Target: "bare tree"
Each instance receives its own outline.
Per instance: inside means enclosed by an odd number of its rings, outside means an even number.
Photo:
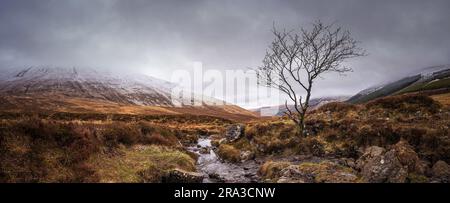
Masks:
[[[314,22],[311,29],[301,28],[299,32],[291,31],[278,31],[274,25],[273,33],[275,37],[269,48],[263,61],[263,65],[256,69],[259,84],[268,87],[276,88],[285,93],[293,103],[294,108],[290,110],[287,99],[285,105],[287,110],[286,115],[299,126],[300,134],[305,135],[305,119],[308,108],[314,81],[323,74],[329,72],[335,72],[342,73],[351,71],[351,69],[340,64],[347,59],[365,55],[365,51],[358,47],[358,42],[351,37],[350,32],[334,25],[324,25],[321,21]],[[301,95],[301,91],[307,96],[303,99]]]

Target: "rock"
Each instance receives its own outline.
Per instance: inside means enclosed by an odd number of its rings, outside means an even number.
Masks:
[[[314,158],[315,157],[311,154],[303,154],[301,155],[296,155],[291,157],[290,161],[292,162],[296,162],[296,163],[305,161],[306,160],[310,160]]]
[[[181,142],[185,145],[192,145],[196,144],[198,139],[199,139],[199,136],[195,134],[186,134],[185,136],[184,134],[184,139],[181,139]]]
[[[365,181],[373,183],[384,183],[382,182],[401,183],[406,182],[409,173],[412,173],[420,175],[425,173],[426,169],[426,165],[420,160],[418,156],[412,148],[407,142],[402,140],[395,145],[388,151],[380,147],[374,146],[367,148],[365,152],[356,162],[356,168],[359,169]]]
[[[222,138],[220,139],[212,140],[211,143],[212,146],[217,148],[218,147],[222,144],[226,144],[227,143],[227,139],[226,138]]]
[[[299,165],[291,165],[281,170],[279,174],[281,176],[275,181],[278,183],[353,183],[359,181],[358,177],[353,169],[342,166],[329,161],[322,161],[324,162],[317,163],[305,162]]]
[[[314,177],[314,183],[352,183],[359,182],[359,178],[356,174],[356,171],[350,168],[328,161],[324,161],[317,163],[310,163],[306,162],[299,165],[299,170],[308,175]]]
[[[209,174],[208,175],[208,176],[210,179],[214,179],[214,182],[221,183],[225,182],[221,176],[220,178],[220,175],[216,173],[211,173]]]
[[[301,180],[294,180],[288,177],[282,177],[278,179],[276,183],[306,183]]]
[[[210,152],[210,148],[206,147],[203,147],[198,151],[202,154],[209,154]]]
[[[211,140],[211,145],[214,147],[218,147],[220,145],[219,140]]]
[[[225,136],[228,142],[233,142],[240,138],[244,135],[245,127],[245,126],[241,124],[237,124],[235,125],[231,125],[228,127],[227,127]]]
[[[395,156],[394,152],[391,151],[386,154],[384,149],[379,147],[369,147],[366,151],[357,161],[357,168],[361,170],[361,174],[367,182],[375,183],[390,182],[397,182],[401,181],[404,170],[399,160]],[[406,176],[404,178],[406,181]]]
[[[277,183],[313,183],[314,181],[314,176],[306,174],[299,170],[299,166],[297,165],[291,165],[286,168],[282,170],[281,170],[280,174],[283,175],[277,181]]]
[[[390,149],[395,151],[397,157],[402,165],[408,167],[408,171],[410,172],[414,172],[418,174],[424,174],[426,171],[426,164],[422,161],[420,159],[416,153],[407,141],[401,140]]]
[[[240,153],[240,157],[241,161],[245,161],[249,160],[254,159],[255,155],[253,152],[249,151],[244,151]]]
[[[179,169],[173,169],[166,173],[162,178],[162,182],[165,183],[202,183],[204,178],[202,174],[194,172],[190,172]]]
[[[225,138],[223,138],[219,140],[218,142],[219,146],[221,144],[223,144],[227,142],[227,139]]]
[[[244,174],[244,177],[252,179],[254,179],[258,176],[256,174],[247,172],[247,173]]]
[[[442,161],[437,161],[433,166],[431,172],[432,170],[432,179],[437,182],[448,183],[450,183],[450,167],[446,162]]]
[[[371,146],[366,149],[361,157],[357,160],[356,164],[357,168],[361,168],[360,169],[365,165],[367,161],[373,159],[374,157],[378,157],[382,155],[385,151],[385,149],[377,146]]]

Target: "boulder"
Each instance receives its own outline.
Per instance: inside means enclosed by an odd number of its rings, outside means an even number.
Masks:
[[[356,168],[359,169],[361,174],[365,181],[373,183],[381,183],[385,182],[396,183],[402,183],[407,181],[408,175],[410,173],[418,174],[420,175],[425,173],[426,165],[418,157],[418,156],[412,148],[407,142],[402,140],[395,145],[388,151],[383,148],[375,146],[367,148],[362,156],[356,161]]]
[[[241,124],[234,124],[236,125],[231,125],[227,127],[225,137],[226,138],[228,142],[233,142],[240,138],[244,135],[245,130],[245,126]]]
[[[361,157],[357,160],[356,165],[358,168],[362,168],[368,161],[376,157],[378,157],[385,153],[385,149],[381,147],[375,146],[371,146],[366,149]]]
[[[306,174],[303,172],[299,170],[299,166],[297,165],[291,165],[286,168],[282,170],[281,170],[280,174],[282,175],[277,181],[277,183],[313,183],[314,181],[314,176],[311,174]]]
[[[407,167],[409,172],[413,172],[417,174],[423,174],[426,172],[427,168],[427,164],[419,158],[417,154],[413,149],[412,146],[406,141],[402,140],[393,146],[391,150],[394,150],[394,152],[402,165]]]
[[[162,178],[162,182],[165,183],[202,183],[204,178],[204,177],[202,174],[194,172],[190,172],[179,169],[173,169],[166,173]]]
[[[318,163],[314,163],[306,162],[299,165],[291,165],[281,170],[280,173],[281,177],[277,179],[276,183],[352,183],[359,182],[359,179],[354,170],[329,161],[323,161]]]
[[[431,172],[432,170],[432,180],[435,182],[450,183],[450,167],[446,162],[442,161],[437,161],[433,166]]]
[[[357,167],[360,171],[365,181],[373,183],[392,182],[400,182],[406,180],[405,169],[403,169],[399,161],[392,152],[386,153],[384,149],[381,150],[379,147],[369,147],[366,151],[357,162]],[[405,180],[401,180],[403,177]]]

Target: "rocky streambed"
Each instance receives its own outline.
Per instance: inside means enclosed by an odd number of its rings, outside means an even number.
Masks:
[[[215,183],[219,182],[234,183],[243,183],[258,182],[259,178],[257,172],[261,162],[257,160],[250,160],[239,163],[229,163],[222,160],[218,157],[213,146],[211,144],[211,139],[208,137],[200,137],[196,145],[188,147],[188,150],[197,154],[198,154],[198,158],[197,163],[198,171],[204,176],[203,183]]]
[[[315,156],[311,154],[268,154],[264,156],[242,156],[248,152],[241,149],[233,148],[232,144],[243,137],[243,127],[236,125],[228,127],[224,137],[218,140],[218,147],[211,145],[211,136],[200,136],[195,144],[188,146],[188,150],[198,155],[197,164],[197,174],[187,176],[196,178],[186,182],[194,182],[214,183],[218,182],[233,183],[265,182],[286,183],[358,183],[362,182],[375,183],[389,183],[450,182],[450,166],[444,161],[438,161],[433,164],[421,159],[412,146],[405,140],[401,140],[395,144],[383,147],[375,146],[368,146],[358,149],[358,157],[347,157],[328,155]],[[216,150],[226,160],[231,157],[223,153],[224,146],[230,146],[234,149],[228,154],[233,154],[234,159],[228,161],[223,160],[216,154]]]

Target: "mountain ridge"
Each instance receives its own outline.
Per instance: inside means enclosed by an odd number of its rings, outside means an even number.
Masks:
[[[62,67],[42,67],[36,66],[23,69],[7,71],[0,76],[0,93],[5,93],[9,95],[23,95],[37,93],[59,92],[67,96],[96,99],[101,99],[114,102],[126,104],[158,106],[175,106],[176,104],[191,105],[192,103],[214,105],[215,103],[219,104],[225,102],[215,99],[196,95],[190,100],[187,98],[172,98],[171,91],[178,85],[150,76],[141,74],[123,73],[120,74],[106,71],[99,71],[90,68]]]
[[[0,110],[11,112],[53,112],[98,113],[150,114],[154,115],[167,114],[181,114],[208,115],[237,120],[257,117],[255,114],[240,107],[212,98],[196,95],[192,99],[178,98],[172,98],[170,91],[178,85],[146,75],[132,74],[120,74],[87,68],[45,67],[30,67],[18,70],[4,71],[0,75]]]
[[[384,84],[371,87],[363,90],[359,92],[346,101],[350,103],[362,103],[386,96],[402,94],[407,93],[428,91],[442,89],[450,89],[450,65],[441,65],[439,66],[434,66],[422,69],[418,72],[412,73],[402,78],[388,82]]]

